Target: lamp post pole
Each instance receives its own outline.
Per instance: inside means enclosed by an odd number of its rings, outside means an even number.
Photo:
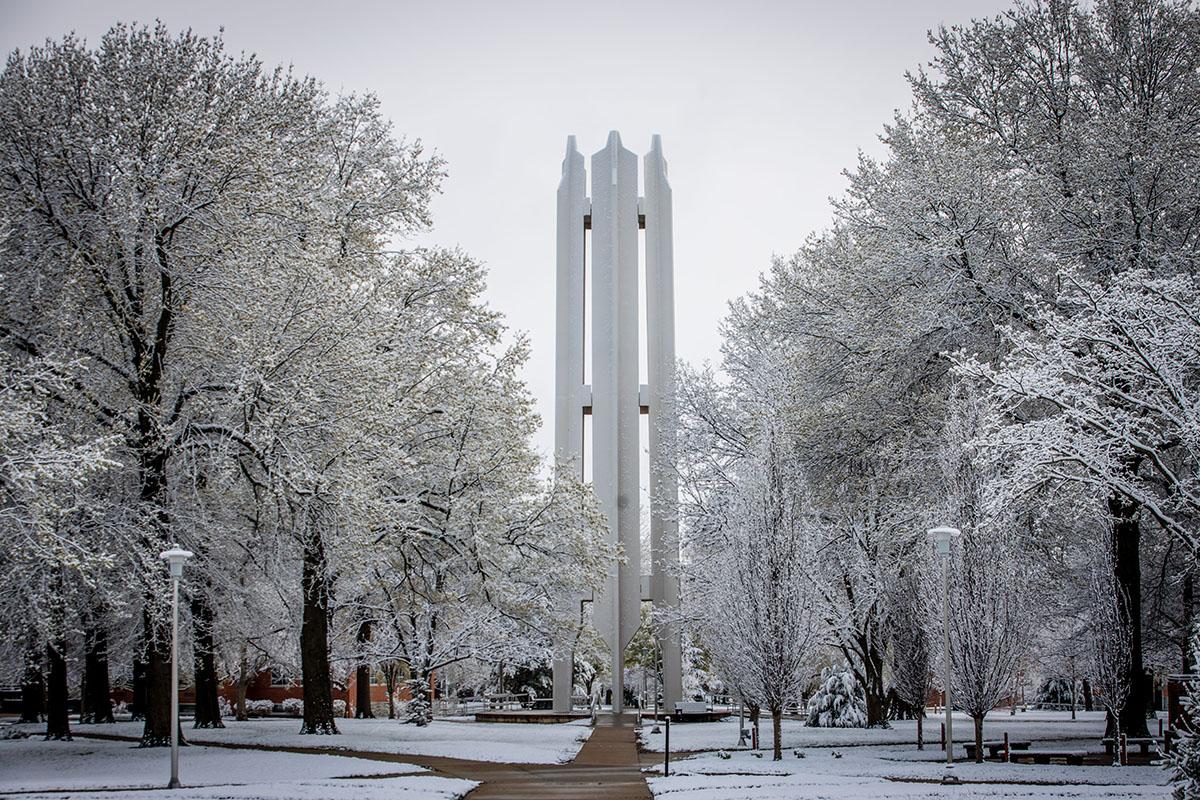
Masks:
[[[172,549],[162,552],[159,557],[167,561],[172,584],[172,637],[171,660],[171,777],[167,788],[177,788],[181,786],[179,779],[179,719],[178,696],[178,611],[179,583],[182,576],[183,566],[194,554],[175,545]]]
[[[954,762],[953,747],[951,685],[952,675],[950,644],[950,603],[949,599],[950,585],[950,547],[952,539],[962,535],[958,529],[943,526],[929,530],[928,535],[934,542],[942,564],[943,578],[943,596],[944,704],[946,739],[946,772],[943,778],[943,783],[958,783],[952,771]]]

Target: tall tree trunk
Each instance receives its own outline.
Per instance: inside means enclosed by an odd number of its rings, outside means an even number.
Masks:
[[[248,682],[239,680],[236,690],[235,719],[239,721],[244,721],[248,720],[248,716],[246,706]]]
[[[371,705],[371,670],[369,666],[361,664],[356,669],[355,717],[361,719],[365,718],[370,719],[375,718]]]
[[[197,591],[191,602],[194,637],[195,711],[193,728],[224,728],[221,718],[219,696],[219,680],[215,664],[214,625],[214,613],[211,605],[201,591]]]
[[[243,640],[240,645],[239,662],[239,669],[237,677],[235,711],[235,719],[239,721],[246,721],[248,717],[246,709],[246,698],[248,687],[256,676],[252,671],[248,656],[248,644]]]
[[[145,719],[145,711],[147,699],[147,669],[145,659],[139,654],[134,659],[132,666],[132,699],[128,709],[131,715],[131,721],[140,721]]]
[[[862,682],[864,693],[867,716],[867,727],[871,728],[880,727],[889,727],[887,716],[887,705],[885,693],[882,683],[882,666],[880,663],[879,671],[873,674],[869,669]]]
[[[385,663],[380,667],[383,674],[388,695],[388,719],[396,719],[395,696],[399,674],[399,663],[395,661],[390,661]]]
[[[773,760],[778,761],[782,760],[782,729],[781,724],[782,710],[782,706],[776,706],[771,708],[773,740]]]
[[[69,694],[67,668],[66,615],[63,574],[61,568],[53,574],[52,585],[54,591],[48,612],[49,635],[46,648],[46,655],[48,667],[46,740],[71,740],[68,713]]]
[[[94,615],[84,631],[84,641],[85,653],[83,688],[81,695],[81,723],[114,723],[112,708],[107,644],[109,636],[102,615]]]
[[[1195,631],[1194,608],[1194,580],[1190,567],[1184,575],[1182,590],[1181,632],[1182,644],[1182,672],[1186,674],[1192,673],[1195,667],[1196,654],[1192,652],[1192,642]]]
[[[924,711],[921,709],[916,712],[917,732],[917,750],[924,750],[923,727]]]
[[[143,632],[147,657],[145,668],[145,691],[144,724],[140,747],[164,747],[170,745],[171,717],[171,691],[178,691],[178,687],[171,687],[171,657],[170,634],[166,626],[155,619],[155,612],[151,610],[151,605],[157,602],[156,598],[146,597],[143,612]]]
[[[80,671],[79,704],[79,724],[86,724],[92,722],[89,704],[86,662],[86,640],[85,643],[85,665],[84,669]]]
[[[160,594],[150,587],[162,587],[167,579],[167,569],[150,577],[150,583],[143,595],[143,643],[146,660],[144,722],[141,747],[169,746],[171,733],[171,692],[178,692],[178,686],[171,686],[171,633],[168,621],[169,614]],[[167,503],[167,472],[169,455],[159,441],[157,421],[151,416],[151,409],[156,408],[160,400],[157,377],[161,371],[161,350],[152,364],[146,367],[153,372],[138,389],[140,404],[138,415],[140,500],[151,521],[143,543],[154,563],[159,563],[158,554],[169,541],[171,526]]]
[[[1089,712],[1093,711],[1093,696],[1089,677],[1082,678],[1082,689],[1084,708],[1085,711]]]
[[[881,727],[885,728],[889,727],[887,698],[884,683],[884,663],[883,654],[875,644],[868,630],[860,635],[864,655],[862,666],[862,675],[858,676],[865,695],[867,718],[867,724],[869,728]]]
[[[301,634],[301,660],[304,697],[302,734],[338,734],[333,710],[328,638],[329,614],[329,591],[326,558],[320,531],[310,529],[304,549],[302,563],[303,616]],[[315,528],[316,519],[310,521],[310,528]]]
[[[356,685],[355,718],[375,718],[371,704],[371,688],[370,684],[371,672],[370,664],[360,663],[356,670]],[[360,650],[360,658],[365,658],[365,652],[371,639],[371,621],[363,620],[360,624],[356,637]]]
[[[21,722],[38,723],[42,721],[46,705],[45,681],[43,673],[43,651],[37,643],[37,632],[31,627],[26,639],[25,664],[22,676],[22,684]]]
[[[983,729],[984,715],[973,715],[975,743],[976,748],[975,757],[975,763],[983,763]]]
[[[52,642],[48,643],[46,651],[49,668],[49,677],[47,689],[47,723],[45,739],[50,740],[71,740],[71,735],[68,716],[68,685],[65,636],[55,635]]]
[[[1152,689],[1143,665],[1141,591],[1139,503],[1129,500],[1122,495],[1115,493],[1109,495],[1108,504],[1113,520],[1112,542],[1114,575],[1117,585],[1124,593],[1127,602],[1122,607],[1127,619],[1131,642],[1131,654],[1127,679],[1129,692],[1125,702],[1118,714],[1118,723],[1121,731],[1130,737],[1147,737],[1149,733],[1146,722],[1147,712],[1152,702]]]

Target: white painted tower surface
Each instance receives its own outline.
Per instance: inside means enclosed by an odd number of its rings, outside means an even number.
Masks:
[[[678,562],[678,490],[676,467],[675,366],[676,362],[673,273],[672,198],[660,136],[653,135],[650,152],[644,158],[644,200],[648,355],[649,471],[651,538],[650,596],[655,608],[675,609],[679,606]],[[663,678],[663,697],[669,711],[682,696],[681,640],[678,625],[671,623],[660,631]]]
[[[569,137],[558,196],[556,402],[555,445],[557,465],[583,475],[583,415],[592,414],[592,477],[594,491],[609,527],[609,542],[622,546],[624,561],[612,563],[601,594],[594,599],[593,620],[611,651],[614,713],[624,709],[620,685],[625,651],[640,623],[640,601],[651,599],[657,609],[678,606],[678,584],[675,569],[678,563],[677,488],[673,459],[675,437],[673,265],[671,229],[671,195],[659,137],[653,137],[651,152],[645,157],[645,197],[638,198],[638,160],[613,131],[605,147],[592,156],[592,198],[586,198],[587,176],[573,137]],[[640,535],[639,413],[649,412],[651,547],[650,573],[643,580]],[[681,697],[681,648],[678,627],[669,624],[655,631],[664,657],[663,700],[669,710]],[[647,385],[640,384],[638,340],[638,230],[643,219],[645,227],[648,368]],[[563,642],[554,663],[553,709],[566,712],[571,708],[572,661]],[[591,227],[591,386],[584,384],[586,228]]]

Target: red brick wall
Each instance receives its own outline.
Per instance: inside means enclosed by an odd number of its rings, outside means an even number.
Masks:
[[[286,685],[272,685],[272,672],[264,669],[247,687],[246,700],[268,700],[277,704],[292,698],[304,699],[303,687],[298,680]],[[347,685],[342,689],[335,683],[332,699],[347,702],[347,715],[353,716],[356,693],[356,672],[351,672]],[[371,703],[387,703],[387,689],[383,682],[371,684]],[[227,680],[221,684],[217,692],[232,705],[236,702],[237,693],[236,686]],[[109,695],[114,702],[132,702],[132,690],[124,687],[115,687]],[[194,686],[180,689],[180,704],[193,704],[195,700]],[[407,701],[410,696],[409,690],[402,684],[397,691],[397,701]]]

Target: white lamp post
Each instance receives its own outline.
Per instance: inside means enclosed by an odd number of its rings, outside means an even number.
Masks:
[[[171,776],[168,788],[177,788],[181,786],[179,779],[178,748],[179,715],[178,702],[178,614],[179,582],[182,576],[184,564],[193,557],[193,553],[182,549],[175,545],[169,550],[160,553],[160,558],[168,561],[170,578],[172,582],[172,636],[171,669]]]
[[[962,535],[959,529],[943,526],[928,530],[927,534],[934,543],[943,568],[943,616],[944,638],[944,694],[947,770],[942,782],[956,783],[957,779],[953,774],[953,748],[951,686],[951,666],[949,620],[950,613],[949,600],[949,557],[952,540]]]

